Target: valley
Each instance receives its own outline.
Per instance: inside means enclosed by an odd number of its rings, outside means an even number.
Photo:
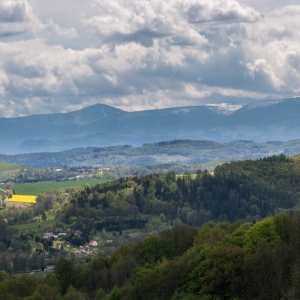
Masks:
[[[38,300],[48,298],[43,292],[44,287],[56,300],[75,299],[200,299],[204,300],[241,299],[251,299],[264,293],[268,286],[254,289],[265,273],[257,268],[269,257],[268,267],[284,269],[288,282],[281,283],[285,291],[275,288],[268,292],[278,295],[293,294],[298,285],[293,279],[297,274],[292,267],[298,259],[299,214],[300,206],[300,139],[287,139],[293,135],[287,135],[281,140],[261,138],[256,140],[240,139],[226,141],[225,134],[237,137],[220,123],[219,127],[225,135],[220,139],[190,139],[187,132],[182,139],[159,140],[160,136],[150,137],[140,145],[132,138],[133,143],[111,145],[101,144],[95,134],[90,146],[83,133],[80,138],[86,146],[68,149],[72,144],[64,141],[58,149],[56,141],[40,140],[24,141],[18,154],[0,154],[0,176],[2,195],[0,210],[0,289],[0,298],[10,299]],[[248,113],[254,109],[261,118],[256,120],[256,126],[266,126],[268,132],[284,132],[281,127],[272,127],[264,117],[263,109],[284,109],[288,99],[268,106],[241,108],[223,114],[216,107],[173,109],[172,114],[177,117],[192,112],[199,118],[199,111],[207,117],[208,111],[213,114],[214,122],[223,118],[238,118],[234,114],[242,115],[243,125],[238,130],[257,131],[249,125],[252,121]],[[91,126],[96,116],[96,106],[89,121],[84,121],[77,116],[83,112],[51,116],[54,123],[44,123],[44,129],[48,126],[69,126],[69,138],[79,141],[71,133],[73,126]],[[122,118],[136,118],[136,114],[125,117],[122,111],[106,107],[105,118],[109,118],[110,112],[123,127]],[[29,281],[33,290],[19,296],[9,286]],[[170,110],[155,112],[158,122],[167,122]],[[149,112],[142,112],[140,116],[148,129],[152,130],[146,118]],[[273,280],[279,280],[276,272],[271,272],[267,274]],[[31,118],[25,119],[36,134]],[[35,149],[32,153],[20,153],[26,150]],[[249,284],[239,280],[243,276]],[[161,114],[168,116],[162,121]],[[171,127],[166,126],[166,134]],[[50,151],[41,152],[42,148]],[[76,116],[76,122],[71,121]]]

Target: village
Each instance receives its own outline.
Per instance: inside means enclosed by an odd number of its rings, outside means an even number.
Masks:
[[[81,245],[75,245],[69,242],[74,236],[76,240],[82,238],[82,240],[84,235],[80,229],[74,230],[68,229],[64,231],[62,228],[57,228],[53,231],[47,231],[43,233],[42,239],[36,242],[36,251],[40,248],[43,250],[48,258],[47,266],[43,267],[45,273],[54,271],[54,264],[57,259],[64,258],[69,258],[75,263],[79,263],[88,262],[93,256],[106,256],[112,253],[123,244],[139,241],[144,239],[149,233],[138,231],[130,231],[116,234],[115,232],[109,233],[105,231],[96,234],[95,237],[91,238],[86,242]],[[53,246],[51,246],[47,249],[43,246],[48,244]],[[37,271],[42,271],[41,269]]]

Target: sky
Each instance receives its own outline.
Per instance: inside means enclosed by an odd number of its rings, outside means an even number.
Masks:
[[[295,0],[168,0],[0,0],[0,117],[12,117],[59,112],[68,112],[98,103],[106,104],[128,111],[221,103],[242,104],[300,96],[300,2]]]

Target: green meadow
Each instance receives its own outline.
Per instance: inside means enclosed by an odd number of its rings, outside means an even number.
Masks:
[[[13,225],[11,227],[18,229],[19,232],[30,233],[35,233],[35,235],[37,235],[42,236],[44,232],[48,229],[49,225],[53,225],[52,226],[55,224],[55,220],[51,220],[43,221],[41,220],[40,222],[36,221],[37,222],[32,222],[23,224]]]

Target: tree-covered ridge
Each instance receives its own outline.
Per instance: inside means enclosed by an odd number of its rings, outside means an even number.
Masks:
[[[178,227],[162,232],[159,237],[150,237],[137,243],[123,245],[110,256],[102,258],[97,257],[93,258],[84,265],[78,265],[64,258],[58,259],[55,263],[54,273],[50,274],[45,277],[33,277],[29,276],[11,277],[4,272],[0,272],[0,298],[8,300],[65,300],[69,299],[140,300],[146,299],[179,300],[247,300],[288,299],[295,300],[300,298],[300,254],[299,250],[300,242],[300,218],[299,211],[294,211],[292,215],[282,213],[251,224],[244,221],[238,221],[231,224],[227,222],[219,223],[209,222],[198,229],[186,226]]]
[[[130,145],[122,145],[106,147],[87,147],[58,152],[40,152],[12,155],[6,155],[0,154],[0,161],[2,161],[35,167],[55,167],[67,165],[70,166],[86,166],[109,167],[123,166],[127,167],[134,166],[144,166],[166,164],[185,164],[193,162],[201,163],[218,160],[254,159],[281,153],[288,155],[293,155],[300,152],[300,139],[289,141],[259,142],[240,140],[224,143],[219,143],[207,140],[175,140],[144,144],[140,146],[134,147]]]
[[[57,216],[58,220],[69,224],[74,223],[78,226],[89,231],[94,228],[98,230],[121,230],[126,228],[144,226],[148,215],[156,215],[165,218],[166,222],[171,220],[194,226],[200,226],[210,220],[234,222],[239,219],[245,219],[249,221],[258,220],[270,215],[281,209],[291,209],[298,205],[300,198],[300,162],[281,155],[262,159],[236,162],[219,166],[215,170],[214,174],[200,170],[193,176],[186,172],[183,176],[176,176],[174,172],[170,172],[166,175],[156,174],[123,178],[91,187],[87,186],[73,197],[69,205],[65,205]]]
[[[264,218],[282,210],[289,211],[298,206],[299,202],[300,161],[296,158],[289,158],[282,155],[253,161],[241,161],[223,165],[216,168],[213,174],[206,171],[199,171],[193,175],[186,173],[180,177],[171,172],[164,174],[156,174],[123,178],[100,185],[49,192],[37,195],[37,202],[34,206],[25,208],[11,208],[2,210],[1,214],[7,221],[10,226],[31,222],[39,222],[43,213],[51,211],[53,226],[71,228],[70,234],[66,235],[66,241],[78,246],[89,242],[89,237],[103,230],[114,233],[130,229],[145,229],[149,232],[156,230],[160,230],[166,226],[185,224],[199,227],[210,220],[218,222],[225,221],[233,222],[240,219],[250,222]],[[14,241],[0,238],[0,248],[7,249],[11,247],[17,249],[26,247],[26,243],[20,244],[23,240]],[[84,233],[79,237],[74,234],[78,228]]]
[[[194,176],[188,173],[178,176],[173,172],[123,178],[102,184],[38,195],[36,205],[26,209],[4,210],[0,219],[0,269],[10,270],[13,263],[15,271],[31,268],[42,268],[46,267],[45,252],[56,253],[51,240],[35,238],[35,244],[44,247],[35,251],[29,235],[21,233],[16,241],[12,239],[16,232],[10,225],[30,220],[50,210],[55,214],[55,222],[71,230],[64,238],[72,245],[84,245],[96,232],[111,231],[122,233],[125,229],[134,228],[160,229],[162,224],[174,225],[173,228],[134,244],[126,243],[108,257],[92,257],[85,259],[84,264],[78,265],[65,258],[56,260],[55,273],[44,278],[29,277],[11,278],[4,272],[0,273],[0,299],[16,300],[73,299],[173,299],[201,300],[244,299],[300,299],[299,274],[300,218],[298,208],[299,202],[300,160],[298,156],[290,158],[280,155],[262,159],[236,162],[218,166],[213,173],[199,170]],[[181,226],[185,223],[202,228]],[[282,210],[286,212],[270,217],[275,213]],[[75,234],[79,229],[82,234]]]

